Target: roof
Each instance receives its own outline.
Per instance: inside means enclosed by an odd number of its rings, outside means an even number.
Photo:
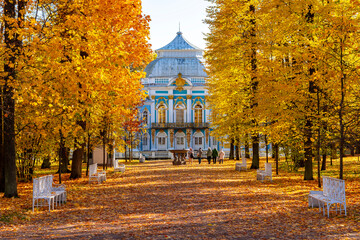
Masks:
[[[204,67],[200,60],[196,58],[158,58],[153,61],[144,69],[147,74],[146,78],[147,77],[173,77],[178,75],[178,73],[182,73],[184,75],[196,77],[208,77],[204,70]]]
[[[182,36],[182,32],[177,32],[177,35],[170,43],[163,47],[157,50],[157,51],[160,50],[202,50],[189,42]]]

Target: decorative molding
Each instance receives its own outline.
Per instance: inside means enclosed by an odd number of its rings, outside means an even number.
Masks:
[[[170,100],[174,99],[174,95],[170,95],[168,96],[169,100]]]
[[[187,95],[186,98],[188,99],[192,99],[192,95]]]
[[[171,147],[173,147],[174,139],[174,129],[169,129],[170,135],[170,141]]]
[[[157,96],[153,95],[151,97],[152,100],[155,100],[155,97]]]
[[[190,147],[191,135],[191,129],[187,128],[189,129],[186,129],[187,144],[188,147]]]
[[[155,129],[153,129],[151,130],[152,136],[152,142],[154,146],[155,136]]]

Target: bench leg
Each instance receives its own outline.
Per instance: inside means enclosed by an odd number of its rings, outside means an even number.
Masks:
[[[345,213],[345,216],[347,216],[346,207],[346,203],[343,204],[343,205]]]

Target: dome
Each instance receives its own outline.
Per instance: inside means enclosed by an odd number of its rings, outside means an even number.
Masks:
[[[201,49],[188,42],[182,35],[182,32],[177,32],[177,35],[170,43],[163,47],[157,50],[157,51],[162,50],[191,50],[195,49],[197,50],[201,50]]]
[[[148,78],[176,77],[180,72],[185,77],[202,77],[206,78],[207,76],[204,70],[204,66],[202,63],[202,55],[203,51],[199,48],[195,46],[190,43],[183,37],[181,32],[178,32],[176,37],[167,45],[155,51],[159,57],[153,61],[145,68],[146,76]]]

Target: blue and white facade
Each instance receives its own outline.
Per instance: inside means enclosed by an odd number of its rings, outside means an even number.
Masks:
[[[204,86],[207,75],[204,70],[203,59],[203,50],[189,43],[183,36],[181,32],[178,32],[175,38],[167,45],[155,51],[158,57],[145,68],[146,78],[142,79],[143,86],[148,95],[148,97],[144,105],[140,110],[140,116],[144,121],[144,130],[141,134],[138,150],[144,153],[148,156],[155,156],[155,153],[162,152],[166,152],[171,149],[187,149],[191,147],[195,150],[201,149],[213,148],[218,146],[218,142],[210,136],[210,126],[208,119],[210,113],[206,103],[206,99],[207,91]]]

